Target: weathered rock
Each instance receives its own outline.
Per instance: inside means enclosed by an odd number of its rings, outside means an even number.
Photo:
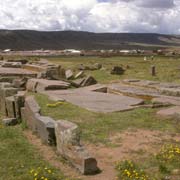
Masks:
[[[93,65],[96,70],[98,70],[102,68],[102,64],[98,63],[96,63]]]
[[[5,98],[11,96],[15,95],[17,93],[18,89],[17,88],[7,87],[11,85],[7,83],[6,83],[2,83],[0,87],[0,112],[4,115],[8,114],[6,112],[6,107]]]
[[[6,61],[0,66],[8,68],[21,68],[22,67],[22,63],[20,62],[6,62]]]
[[[11,97],[6,97],[5,99],[6,109],[6,113],[7,117],[12,118],[16,118],[15,102],[14,96],[9,96]]]
[[[74,78],[74,74],[73,74],[72,70],[68,69],[70,70],[66,70],[65,75],[66,75],[66,79],[69,79],[67,80],[72,79]]]
[[[38,83],[37,81],[33,79],[29,79],[27,82],[26,86],[26,90],[32,92],[36,92],[36,90]]]
[[[12,76],[17,78],[18,77],[22,78],[23,77],[27,77],[36,78],[37,74],[37,73],[32,71],[20,68],[15,68],[17,69],[13,68],[5,68],[1,67],[0,70],[0,76],[3,77],[12,77]]]
[[[123,75],[125,71],[122,67],[118,66],[114,66],[111,71],[111,74],[122,75]]]
[[[82,71],[78,72],[75,76],[75,79],[82,78],[84,75],[84,71]]]
[[[36,64],[32,64],[28,63],[29,64],[25,64],[23,65],[23,69],[29,70],[35,72],[41,72],[46,70],[48,68],[45,66]]]
[[[40,112],[40,108],[38,104],[36,102],[33,96],[28,96],[27,98],[26,96],[25,103],[25,111],[23,119],[24,119],[27,125],[33,132],[37,133],[37,129],[36,120],[39,116]]]
[[[2,122],[3,125],[8,126],[13,126],[17,124],[18,124],[18,122],[16,118],[6,118],[8,119],[3,119]]]
[[[48,67],[46,71],[46,75],[47,79],[52,80],[59,80],[63,78],[65,78],[65,74],[62,73],[64,73],[64,69],[61,68],[61,66],[51,66],[49,67]]]
[[[51,145],[55,145],[56,144],[55,129],[55,122],[52,118],[44,116],[39,116],[41,115],[35,117],[38,119],[36,119],[37,133],[43,143]]]
[[[19,63],[24,64],[28,63],[28,60],[24,59],[20,59],[10,60],[10,59],[6,61],[8,62],[21,62]]]
[[[82,71],[83,70],[84,71],[85,70],[89,70],[89,67],[85,66],[82,64],[80,64],[78,68],[78,69]]]
[[[98,170],[97,163],[96,159],[90,156],[88,152],[80,143],[80,131],[77,125],[73,123],[66,121],[58,121],[55,125],[55,130],[57,146],[57,152],[65,158],[75,167],[83,174],[93,174],[97,172]]]
[[[98,82],[91,76],[89,76],[85,78],[81,85],[82,86],[88,86],[96,84]]]
[[[22,115],[21,117],[21,108],[24,107],[25,100],[25,96],[26,92],[24,91],[18,91],[18,93],[14,96],[15,104],[16,117],[17,119],[21,119]]]
[[[82,78],[75,80],[71,82],[71,85],[75,87],[80,87],[85,80],[85,78]]]
[[[40,115],[40,108],[33,96],[30,96],[26,98],[25,103],[25,107],[23,108],[21,108],[21,112],[23,120],[25,121],[28,127],[29,128],[41,138],[42,142],[51,145],[55,145],[56,141],[55,134],[54,126],[55,122],[52,118],[43,116]]]
[[[165,117],[168,117],[166,118],[171,117],[176,117],[180,118],[180,106],[175,106],[173,107],[168,108],[164,109],[163,109],[157,112],[157,116],[158,115]]]
[[[48,90],[54,90],[65,89],[69,88],[71,84],[67,82],[63,81],[52,80],[42,79],[29,79],[27,83],[27,86],[26,87],[28,91],[36,92],[40,92]]]
[[[27,78],[23,78],[21,79],[14,79],[12,83],[12,86],[16,88],[25,88],[25,86],[26,88]]]

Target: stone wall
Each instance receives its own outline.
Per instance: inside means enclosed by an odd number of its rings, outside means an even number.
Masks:
[[[97,163],[96,159],[91,156],[84,146],[81,145],[80,140],[80,132],[79,127],[75,124],[68,121],[60,120],[56,121],[50,117],[44,116],[41,115],[41,109],[33,96],[26,96],[26,91],[21,91],[20,92],[18,88],[14,88],[12,84],[8,83],[0,83],[0,111],[3,116],[6,117],[3,121],[6,126],[15,125],[19,122],[24,121],[29,129],[34,133],[40,138],[42,142],[48,145],[55,145],[57,148],[57,152],[69,162],[77,169],[83,174],[95,174],[98,170]]]

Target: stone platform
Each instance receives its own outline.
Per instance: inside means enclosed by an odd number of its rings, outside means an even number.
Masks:
[[[87,87],[89,88],[81,88],[73,90],[65,90],[49,91],[45,91],[44,93],[54,100],[54,99],[58,100],[58,99],[62,100],[63,99],[70,103],[94,112],[106,113],[124,111],[130,110],[143,103],[142,99],[130,97],[122,95],[117,95],[108,93],[96,92],[94,88]],[[89,90],[87,89],[93,89],[93,91]]]
[[[0,67],[0,77],[12,77],[10,76],[17,77],[28,77],[35,78],[37,75],[37,73],[29,70],[27,70],[20,68],[6,68]]]

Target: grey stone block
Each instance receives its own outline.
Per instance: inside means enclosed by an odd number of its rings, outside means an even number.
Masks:
[[[41,139],[43,143],[51,145],[55,145],[56,143],[55,131],[54,126],[55,122],[52,118],[44,116],[36,116],[37,120],[36,118],[37,133],[38,135]]]
[[[6,109],[6,113],[7,117],[12,118],[16,118],[15,102],[14,96],[9,96],[11,97],[6,97],[5,99]]]
[[[8,119],[3,119],[2,122],[3,125],[8,126],[13,126],[17,124],[18,122],[16,118],[6,118]]]
[[[62,156],[65,158],[76,168],[83,174],[93,174],[97,172],[98,170],[97,163],[96,159],[90,156],[88,151],[80,144],[80,131],[77,125],[68,121],[60,120],[62,121],[58,121],[55,125],[55,129],[57,148],[57,152]]]

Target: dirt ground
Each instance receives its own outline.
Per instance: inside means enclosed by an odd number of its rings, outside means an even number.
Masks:
[[[166,142],[173,141],[177,141],[180,137],[180,135],[175,134],[171,134],[167,132],[154,131],[139,129],[133,130],[129,129],[121,133],[117,134],[111,137],[111,142],[115,145],[114,147],[106,146],[101,144],[97,145],[87,144],[86,145],[89,151],[98,161],[98,165],[101,170],[101,173],[91,176],[83,176],[79,174],[76,170],[69,165],[63,162],[57,155],[54,149],[41,143],[41,140],[34,135],[28,130],[24,131],[24,135],[26,136],[30,143],[32,143],[38,150],[44,159],[48,161],[52,165],[60,169],[69,177],[73,177],[80,178],[84,180],[114,180],[116,176],[116,172],[114,168],[116,162],[122,160],[127,159],[138,158],[138,152],[139,156],[143,154],[154,153],[158,152],[159,148]]]

